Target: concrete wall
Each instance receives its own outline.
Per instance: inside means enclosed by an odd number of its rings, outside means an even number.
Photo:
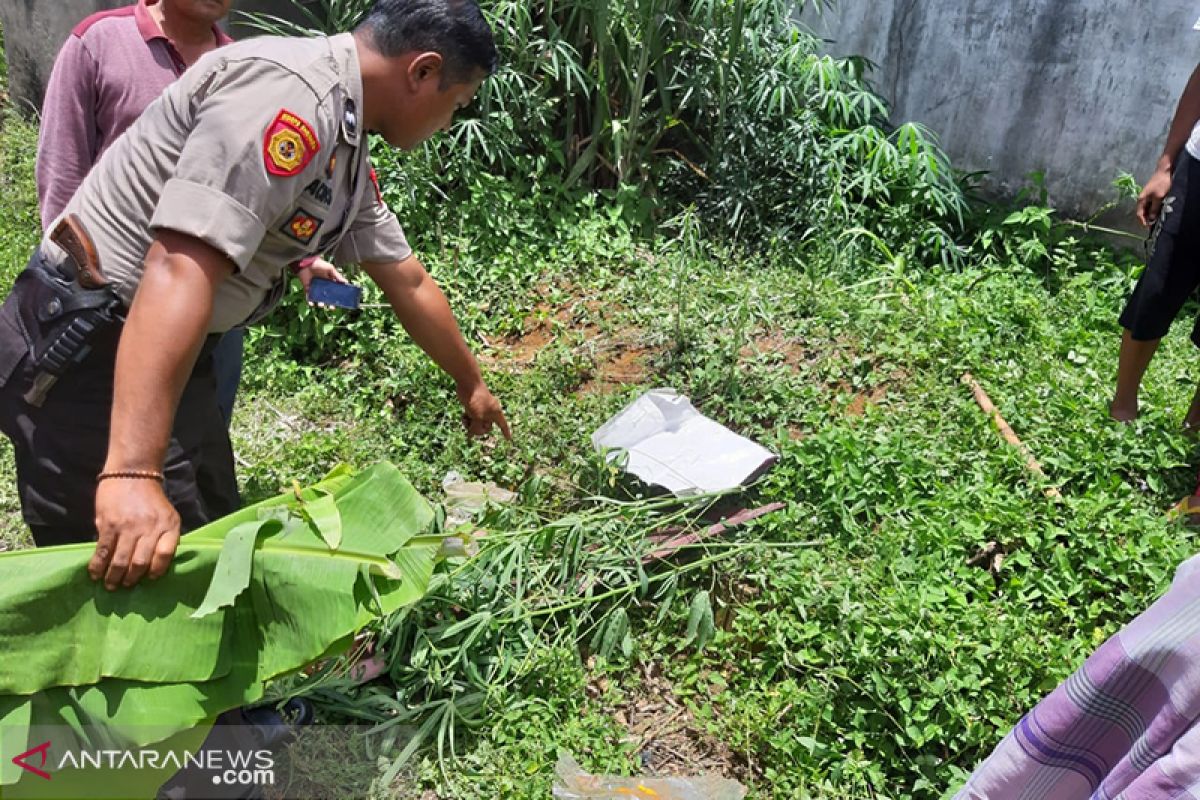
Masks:
[[[0,25],[3,29],[9,71],[10,91],[15,101],[24,109],[39,108],[55,55],[72,28],[81,20],[95,11],[129,4],[130,0],[0,0]],[[234,11],[264,11],[285,16],[293,6],[288,0],[234,0]],[[228,27],[235,38],[248,33],[242,26],[235,24]]]
[[[1027,173],[1044,170],[1053,204],[1074,214],[1089,214],[1112,198],[1111,182],[1122,169],[1145,181],[1160,153],[1178,96],[1200,57],[1200,32],[1193,31],[1200,4],[1187,0],[927,0],[834,0],[833,8],[816,17],[810,9],[801,12],[803,22],[830,41],[829,49],[837,55],[863,54],[878,65],[872,81],[893,106],[893,122],[916,120],[933,129],[959,169],[990,171],[989,187],[1007,195],[1024,184]]]

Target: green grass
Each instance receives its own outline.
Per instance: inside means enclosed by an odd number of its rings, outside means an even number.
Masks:
[[[745,502],[784,501],[786,510],[730,535],[734,541],[763,545],[685,587],[709,591],[717,606],[717,637],[701,651],[684,643],[690,594],[684,592],[663,612],[648,601],[632,615],[632,652],[605,662],[558,643],[537,647],[515,694],[491,705],[487,724],[459,739],[456,758],[440,763],[434,751],[420,754],[413,779],[442,798],[547,797],[557,747],[569,748],[587,769],[637,773],[645,761],[686,771],[718,764],[749,784],[755,798],[935,798],[943,796],[1027,709],[1167,586],[1174,566],[1193,551],[1191,532],[1163,515],[1193,485],[1197,448],[1177,428],[1200,373],[1181,322],[1156,359],[1146,382],[1141,421],[1120,427],[1105,417],[1118,345],[1117,313],[1136,273],[1133,259],[1088,242],[1067,241],[1029,264],[976,254],[956,272],[880,257],[880,264],[794,263],[787,250],[746,254],[707,237],[679,243],[635,237],[617,210],[593,199],[547,220],[520,205],[507,229],[478,237],[457,218],[486,219],[487,197],[476,207],[445,207],[443,229],[409,232],[449,294],[515,429],[515,442],[471,441],[461,431],[451,385],[378,308],[356,320],[313,314],[294,301],[252,336],[233,434],[248,500],[317,477],[338,461],[394,460],[432,498],[447,470],[512,487],[539,476],[550,512],[566,513],[587,493],[611,489],[587,442],[591,431],[643,389],[670,384],[691,397],[704,412],[777,450],[781,461]],[[0,130],[0,253],[6,282],[23,263],[36,234],[30,166],[35,129],[8,116]],[[975,374],[1064,495],[1052,504],[958,381],[967,369]],[[22,547],[9,448],[0,475],[0,543]],[[996,576],[966,563],[981,546],[1001,542],[1009,555]],[[818,549],[767,546],[818,540]],[[637,740],[637,719],[651,721]]]
[[[692,587],[712,589],[722,625],[703,652],[681,646],[688,606],[681,598],[656,625],[651,608],[635,619],[632,657],[588,666],[576,652],[546,651],[514,708],[500,703],[485,729],[468,738],[444,773],[431,753],[419,768],[425,783],[445,797],[544,797],[558,746],[569,748],[588,769],[637,772],[640,756],[615,712],[647,692],[632,665],[653,665],[663,676],[650,695],[687,709],[688,740],[724,742],[723,764],[754,787],[754,797],[939,797],[992,747],[1015,719],[1168,585],[1173,567],[1193,550],[1190,531],[1165,519],[1164,511],[1193,486],[1196,446],[1177,431],[1196,379],[1195,354],[1179,331],[1166,342],[1146,381],[1142,420],[1118,426],[1104,416],[1118,346],[1117,312],[1134,276],[1134,263],[1093,244],[1072,245],[1073,262],[1036,272],[1017,265],[959,270],[864,268],[860,275],[828,274],[766,256],[747,258],[719,250],[683,262],[667,245],[639,244],[589,211],[555,249],[531,247],[508,256],[524,273],[507,275],[504,263],[477,275],[463,256],[457,275],[429,241],[421,248],[452,293],[515,427],[515,444],[468,441],[458,428],[450,385],[381,318],[375,338],[340,341],[345,353],[322,367],[285,361],[267,332],[256,340],[235,436],[251,492],[272,490],[291,476],[312,477],[337,460],[393,459],[432,496],[447,469],[514,487],[531,472],[546,478],[564,512],[581,494],[604,487],[589,452],[588,433],[640,390],[668,384],[690,395],[704,412],[777,449],[782,460],[746,502],[783,501],[788,509],[735,535],[740,542],[826,541],[820,549],[762,549]],[[1063,491],[1063,503],[1050,503],[959,382],[971,370]],[[605,394],[580,393],[615,357],[632,349],[640,355],[630,383]],[[996,577],[966,561],[991,540],[1004,544],[1009,556]],[[679,339],[675,315],[680,302],[687,308]],[[603,678],[605,698],[587,691]]]

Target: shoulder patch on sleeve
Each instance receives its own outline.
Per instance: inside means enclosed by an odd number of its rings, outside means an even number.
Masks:
[[[321,218],[316,217],[301,210],[297,210],[284,224],[281,229],[284,234],[302,244],[307,244],[311,241],[323,222]]]
[[[311,241],[313,236],[317,236],[317,230],[325,220],[302,211],[296,211],[280,229],[288,236],[304,245]]]
[[[288,177],[298,174],[309,164],[319,149],[319,142],[310,125],[300,117],[285,109],[281,109],[267,129],[264,135],[263,149],[265,166],[269,173],[277,176]]]

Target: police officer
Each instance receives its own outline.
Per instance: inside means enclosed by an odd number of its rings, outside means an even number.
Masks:
[[[470,434],[483,435],[495,425],[511,436],[500,404],[489,390],[440,290],[408,246],[402,228],[383,202],[369,164],[367,132],[376,132],[392,145],[410,150],[449,125],[456,110],[466,106],[497,61],[493,37],[474,0],[377,0],[355,32],[326,38],[259,38],[209,52],[163,93],[97,163],[65,209],[63,223],[43,240],[0,310],[0,426],[14,443],[23,513],[38,545],[99,539],[88,572],[111,589],[165,573],[183,532],[231,512],[239,506],[230,444],[215,401],[210,352],[221,332],[258,319],[276,303],[285,283],[286,265],[318,253],[332,253],[336,263],[357,262],[382,291],[408,333],[455,381]]]

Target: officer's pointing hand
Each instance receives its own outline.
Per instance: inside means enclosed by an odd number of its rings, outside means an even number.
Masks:
[[[498,400],[482,382],[470,387],[459,387],[458,398],[464,409],[464,424],[470,436],[482,436],[487,434],[495,424],[499,428],[506,439],[512,440],[511,430]]]
[[[153,579],[160,577],[169,567],[180,537],[180,517],[167,499],[159,482],[153,480],[117,478],[101,481],[97,487],[96,504],[96,525],[99,535],[95,552],[87,568],[93,580],[103,580],[107,589],[113,590],[120,586],[131,587],[147,574]]]

